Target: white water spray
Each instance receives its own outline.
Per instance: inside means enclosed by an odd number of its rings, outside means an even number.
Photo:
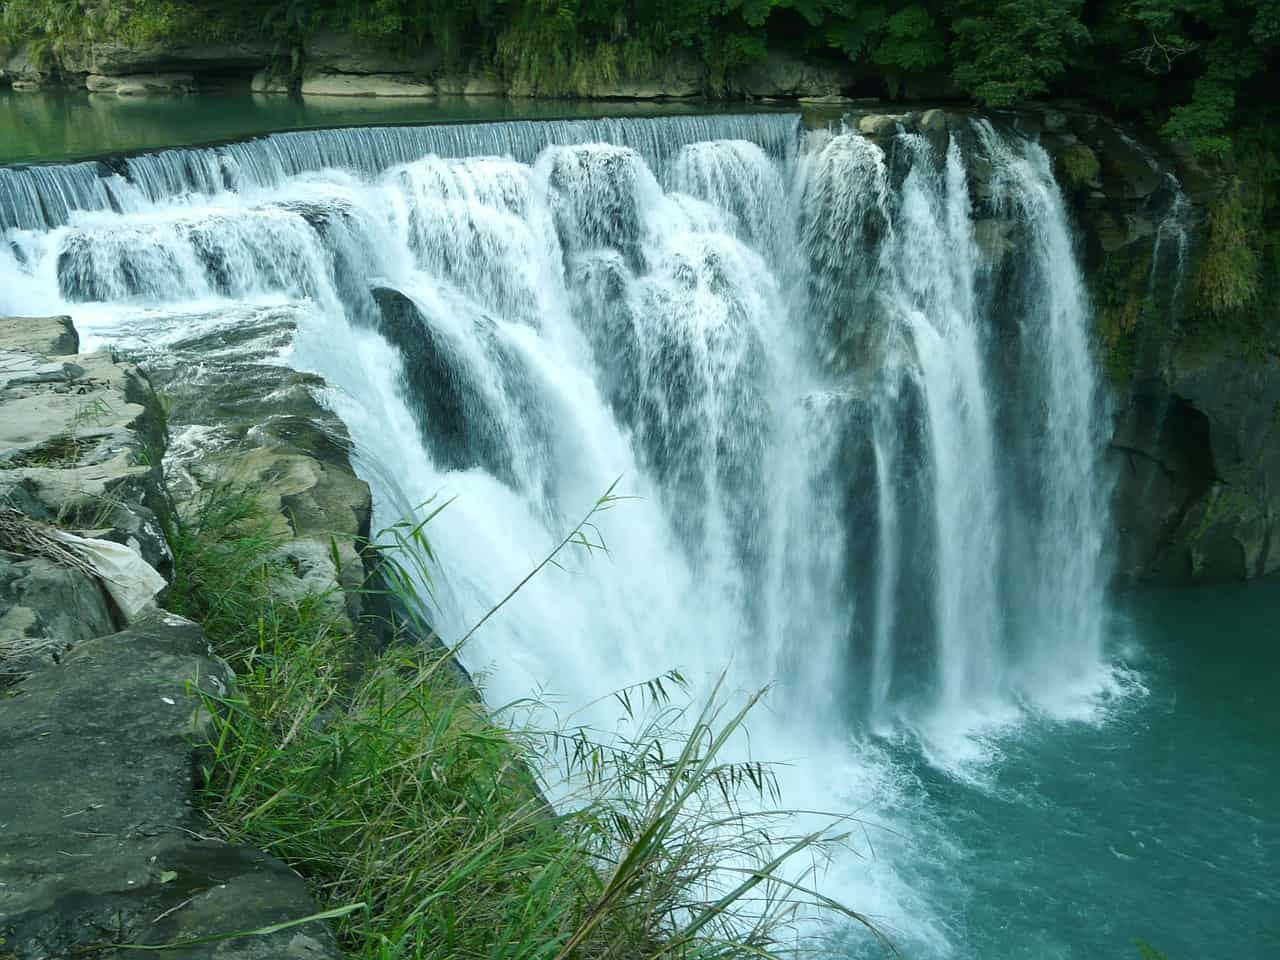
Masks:
[[[738,689],[779,682],[774,708],[753,727],[758,755],[794,762],[782,783],[788,804],[837,810],[870,803],[873,820],[900,787],[869,736],[912,731],[941,763],[966,759],[971,737],[1023,710],[1079,704],[1102,674],[1102,534],[1106,520],[1088,309],[1060,198],[1042,150],[983,124],[961,128],[944,153],[919,136],[899,134],[889,151],[850,131],[801,138],[796,117],[769,116],[507,124],[286,134],[205,150],[167,151],[114,164],[0,170],[1,312],[71,312],[96,339],[122,339],[167,317],[262,317],[285,306],[300,316],[292,362],[323,374],[333,386],[384,525],[434,493],[458,497],[430,530],[442,562],[438,631],[455,637],[510,588],[616,476],[638,499],[611,513],[604,528],[612,559],[545,572],[480,632],[463,657],[499,704],[545,688],[575,705],[674,667],[703,683],[727,668]],[[890,864],[837,863],[828,882],[833,892],[932,950],[946,952],[944,932]],[[1007,224],[1016,250],[994,267],[974,240],[977,216]],[[991,175],[976,202],[966,150],[980,154]]]

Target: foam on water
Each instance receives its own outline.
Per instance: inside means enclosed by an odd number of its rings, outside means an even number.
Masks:
[[[822,883],[927,957],[952,954],[957,920],[922,877],[965,854],[932,828],[923,788],[901,759],[907,742],[962,782],[980,783],[1001,757],[1001,742],[1028,717],[1094,718],[1113,692],[1103,652],[1106,496],[1087,304],[1060,195],[1040,147],[980,122],[956,127],[948,148],[902,133],[888,150],[848,130],[801,136],[797,117],[772,116],[478,125],[284,134],[207,150],[167,151],[114,164],[0,171],[0,312],[72,312],[90,343],[114,340],[157,348],[222,324],[255,324],[283,309],[297,326],[289,362],[327,378],[326,400],[349,426],[383,526],[435,495],[458,498],[430,526],[441,569],[435,625],[443,637],[457,637],[515,584],[617,477],[630,500],[600,520],[611,554],[595,561],[572,554],[531,582],[463,651],[495,705],[548,689],[574,706],[677,667],[702,691],[724,670],[735,692],[779,684],[751,730],[753,755],[786,761],[781,783],[789,807],[860,812],[869,822],[863,854],[836,860]],[[976,222],[996,221],[1011,239],[1002,257],[977,243]],[[972,157],[992,172],[976,190]]]

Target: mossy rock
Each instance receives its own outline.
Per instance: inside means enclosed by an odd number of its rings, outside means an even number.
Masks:
[[[1101,171],[1101,164],[1097,155],[1090,146],[1077,142],[1064,145],[1056,154],[1055,160],[1061,179],[1072,189],[1079,190],[1085,187],[1098,185]]]

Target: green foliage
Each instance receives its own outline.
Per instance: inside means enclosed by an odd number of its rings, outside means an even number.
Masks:
[[[933,17],[924,6],[912,5],[901,9],[885,20],[883,37],[871,55],[872,62],[882,66],[895,67],[906,72],[922,71],[941,65],[945,59],[946,53],[943,38]]]
[[[1246,185],[1237,177],[1209,211],[1206,245],[1197,276],[1197,299],[1200,306],[1211,314],[1220,316],[1249,307],[1258,295],[1261,267],[1260,246],[1257,235],[1256,207],[1248,202]]]
[[[1136,358],[1138,332],[1141,322],[1151,320],[1154,307],[1151,301],[1149,280],[1152,263],[1151,248],[1129,247],[1110,254],[1090,276],[1097,311],[1098,327],[1104,349],[1104,363],[1111,383],[1119,385],[1127,383],[1132,376]]]
[[[1006,106],[1026,98],[1048,93],[1051,83],[1068,68],[1077,49],[1087,42],[1089,35],[1079,18],[1082,0],[1002,0],[996,4],[963,2],[956,5],[957,18],[951,26],[957,38],[955,78],[978,99],[991,106]]]
[[[1161,128],[1169,139],[1185,142],[1202,155],[1223,159],[1234,149],[1235,131],[1266,129],[1275,105],[1266,92],[1280,80],[1280,0],[1011,0],[915,0],[906,4],[875,0],[226,0],[214,5],[192,0],[8,0],[0,4],[0,42],[32,41],[34,52],[54,64],[63,51],[102,39],[143,44],[173,38],[272,40],[284,51],[297,50],[319,29],[343,32],[362,44],[414,51],[430,45],[445,65],[495,68],[519,94],[584,95],[622,80],[650,79],[677,55],[703,63],[708,94],[729,92],[734,71],[774,51],[852,62],[860,94],[895,93],[908,79],[952,76],[957,92],[994,107],[1056,92],[1094,98]]]
[[[1085,144],[1073,143],[1066,146],[1058,152],[1057,157],[1061,175],[1069,186],[1076,188],[1083,187],[1097,180],[1101,171],[1100,161],[1095,152]]]
[[[405,637],[375,655],[332,596],[296,596],[253,498],[217,490],[194,517],[171,530],[177,570],[173,599],[180,611],[201,620],[217,649],[237,667],[237,690],[205,699],[214,727],[203,749],[204,808],[227,839],[259,846],[283,858],[306,878],[337,927],[347,955],[375,960],[470,958],[522,960],[585,958],[769,958],[796,946],[796,911],[817,909],[863,919],[777,874],[791,859],[817,860],[842,834],[787,834],[785,813],[742,803],[751,796],[765,806],[778,796],[770,768],[759,762],[727,762],[721,756],[761,694],[729,712],[718,689],[701,709],[676,705],[684,681],[675,672],[615,694],[630,734],[620,737],[582,724],[547,730],[517,720],[520,704],[494,718],[451,673],[447,653]],[[378,548],[388,582],[406,610],[425,610],[427,597],[416,592],[433,563],[424,528],[432,515],[385,531]],[[494,611],[566,548],[605,549],[592,518],[618,501],[611,489]],[[543,783],[557,792],[558,812],[544,800]]]

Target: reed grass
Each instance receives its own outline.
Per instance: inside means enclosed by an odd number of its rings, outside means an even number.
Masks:
[[[366,625],[352,624],[327,597],[287,598],[279,579],[288,576],[251,498],[223,491],[172,532],[177,574],[173,598],[177,611],[196,618],[239,673],[237,690],[208,704],[219,719],[204,750],[202,802],[212,821],[229,840],[260,846],[288,862],[307,879],[350,956],[380,960],[466,958],[493,960],[567,960],[571,958],[762,958],[814,949],[824,920],[866,922],[860,915],[816,893],[811,882],[833,846],[845,842],[840,825],[795,835],[768,764],[728,762],[724,751],[764,692],[731,709],[721,684],[700,707],[691,703],[676,672],[616,693],[617,708],[628,716],[627,737],[581,725],[542,729],[510,712],[495,717],[446,665],[455,647],[422,642],[421,628],[430,608],[431,552],[423,520],[398,524],[380,538],[381,576],[369,595],[392,593],[399,612],[389,647],[372,653]],[[569,548],[605,549],[593,519],[618,500],[611,489],[530,574],[530,578]]]

